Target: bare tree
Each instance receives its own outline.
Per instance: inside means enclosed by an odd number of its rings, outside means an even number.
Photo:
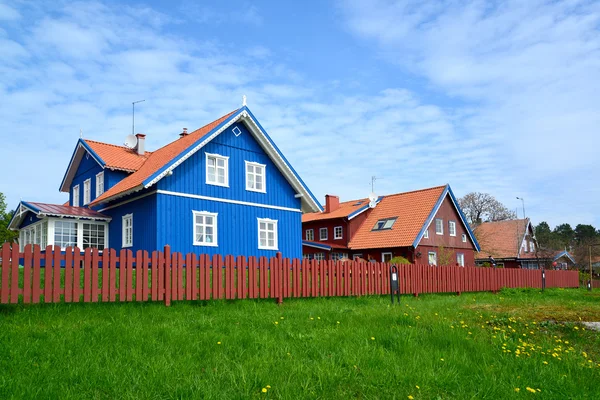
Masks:
[[[510,210],[491,195],[486,193],[471,192],[458,200],[459,204],[469,223],[475,225],[485,222],[507,220],[516,218],[516,213]]]

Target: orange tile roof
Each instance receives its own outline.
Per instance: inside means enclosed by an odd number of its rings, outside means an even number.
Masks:
[[[116,145],[85,139],[84,140],[90,147],[105,163],[106,167],[130,172],[135,172],[140,168],[152,153],[146,151],[144,155],[139,155],[136,151],[123,146]]]
[[[349,243],[349,249],[367,249],[411,246],[428,218],[446,186],[436,187],[414,191],[385,196],[375,208],[371,210],[367,218],[361,225]],[[379,219],[398,217],[391,229],[378,231],[371,231]]]
[[[528,225],[530,219],[518,219],[492,222],[485,222],[476,227],[474,231],[477,239],[480,244],[481,250],[475,257],[479,259],[488,258],[490,255],[495,258],[516,258]],[[519,258],[534,258],[536,253],[525,253],[523,252]]]
[[[234,110],[220,118],[194,131],[187,135],[174,141],[151,153],[137,171],[122,180],[93,201],[91,205],[98,204],[104,200],[135,188],[139,186],[148,178],[192,145],[199,139],[224,121],[238,110]]]
[[[338,208],[332,212],[320,212],[306,213],[302,215],[302,221],[303,223],[321,220],[346,217],[352,213],[365,206],[369,204],[369,199],[359,199],[340,203]],[[361,205],[356,203],[361,202]]]

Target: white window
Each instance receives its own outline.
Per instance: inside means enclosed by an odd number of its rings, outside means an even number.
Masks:
[[[307,229],[305,233],[305,240],[309,241],[313,241],[314,239],[314,229]]]
[[[535,245],[533,241],[531,241],[530,244],[530,250],[531,252],[535,252]]]
[[[96,175],[96,197],[98,197],[102,194],[104,193],[104,170]]]
[[[328,232],[327,228],[320,228],[319,232],[320,234],[319,238],[320,238],[321,241],[327,240],[328,238]]]
[[[449,235],[452,236],[456,236],[456,225],[455,221],[449,221]]]
[[[343,231],[342,226],[339,226],[334,228],[334,239],[342,239],[343,235]]]
[[[467,236],[466,234],[462,234],[462,242],[465,243],[467,242]]]
[[[75,185],[73,188],[73,190],[72,205],[75,207],[79,207],[79,197],[80,189],[79,185]]]
[[[227,187],[229,186],[228,181],[228,157],[223,156],[215,154],[206,153],[206,183],[208,184]]]
[[[456,262],[457,262],[459,266],[464,267],[464,254],[462,253],[457,253],[457,255]]]
[[[310,260],[314,258],[314,255],[313,254],[309,254],[305,253],[304,255],[303,253],[303,259],[305,259]]]
[[[346,253],[336,252],[332,252],[330,255],[330,260],[337,261],[337,260],[346,259],[348,258],[348,254]]]
[[[443,235],[443,220],[438,218],[438,219],[435,220],[435,224],[436,234],[441,235]]]
[[[77,246],[78,226],[77,222],[63,221],[54,221],[54,245],[59,246],[63,249],[70,246]]]
[[[383,252],[382,255],[382,262],[389,262],[393,257],[391,252]]]
[[[83,201],[83,205],[87,205],[91,200],[91,179],[88,179],[84,181],[84,186]]]
[[[99,250],[103,250],[106,245],[105,238],[106,228],[105,224],[89,223],[83,223],[83,230],[82,234],[83,250],[89,247],[98,249]]]
[[[278,250],[278,233],[277,220],[265,219],[258,218],[258,248],[268,250]]]
[[[266,180],[265,171],[266,165],[260,164],[253,162],[246,161],[246,190],[251,191],[266,193]]]
[[[217,213],[204,212],[193,211],[193,216],[194,220],[193,225],[194,238],[193,245],[200,246],[207,246],[218,247],[218,236]]]
[[[321,252],[319,253],[315,253],[314,255],[314,259],[317,260],[324,260],[325,258],[325,254]]]
[[[423,238],[427,239],[429,238],[429,234],[428,229],[424,232]]]
[[[428,255],[428,261],[429,265],[437,265],[437,256],[436,252],[429,252]]]
[[[132,247],[133,243],[133,214],[127,214],[122,217],[122,247]]]

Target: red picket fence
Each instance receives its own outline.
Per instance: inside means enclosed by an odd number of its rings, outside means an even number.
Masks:
[[[77,248],[68,248],[63,252],[49,245],[43,253],[38,246],[27,245],[21,254],[17,245],[4,244],[1,252],[0,303],[17,303],[21,297],[23,303],[39,303],[42,298],[45,303],[68,302],[164,301],[168,305],[174,300],[191,300],[265,298],[277,299],[280,303],[285,297],[356,296],[389,294],[390,265],[384,263],[344,262],[305,260],[281,258],[217,256],[171,253],[167,245],[163,251],[153,252],[122,250],[118,253],[110,248],[100,252],[89,248],[82,252]],[[456,292],[496,291],[502,288],[528,287],[541,288],[542,279],[540,270],[500,269],[449,266],[399,265],[398,270],[400,293],[405,294]],[[547,271],[546,287],[579,287],[578,271]]]

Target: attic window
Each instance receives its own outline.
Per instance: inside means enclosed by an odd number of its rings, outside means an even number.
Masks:
[[[364,202],[360,201],[359,201],[355,203],[354,202],[353,206],[357,206],[362,204]]]
[[[397,218],[398,217],[393,217],[395,218],[390,218],[378,220],[374,227],[371,231],[386,230],[391,229]]]
[[[233,128],[232,131],[236,137],[240,136],[242,132],[241,131],[238,126],[237,128],[237,126]]]

